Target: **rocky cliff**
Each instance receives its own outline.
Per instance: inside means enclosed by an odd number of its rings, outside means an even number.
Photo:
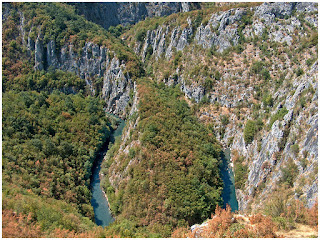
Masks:
[[[95,94],[97,90],[97,80],[102,79],[103,84],[101,95],[106,101],[106,107],[107,111],[120,116],[124,116],[125,110],[128,103],[130,90],[133,89],[133,82],[130,77],[125,71],[126,67],[125,63],[120,61],[116,56],[110,57],[110,56],[115,54],[106,47],[101,47],[91,42],[86,42],[83,48],[81,48],[80,53],[75,52],[73,44],[68,44],[62,47],[60,51],[57,52],[54,41],[52,40],[47,44],[43,46],[40,35],[36,41],[34,46],[29,46],[30,51],[34,47],[35,57],[35,70],[59,69],[77,74],[86,81],[87,85],[92,93]]]
[[[303,200],[310,208],[315,202],[317,197],[318,135],[317,127],[318,117],[317,94],[318,90],[317,79],[318,70],[317,51],[318,12],[316,3],[265,3],[258,6],[243,8],[235,8],[225,11],[215,12],[209,16],[185,13],[182,18],[167,18],[157,22],[151,22],[151,28],[137,24],[136,32],[145,27],[145,36],[141,42],[127,34],[123,36],[145,63],[152,77],[169,85],[179,84],[186,97],[197,103],[204,104],[197,113],[204,122],[214,125],[218,137],[225,146],[231,147],[233,160],[242,159],[242,164],[248,167],[247,178],[244,185],[237,192],[240,210],[249,210],[263,207],[264,201],[268,199],[285,178],[285,172],[288,166],[296,166],[292,188],[294,192],[293,198]],[[256,121],[262,119],[263,128],[256,133],[252,142],[245,142],[245,127],[248,120]],[[266,101],[268,95],[271,102]],[[225,115],[227,122],[222,120]],[[283,111],[284,116],[279,117]]]
[[[24,12],[17,10],[20,19],[18,27],[19,31],[14,38],[20,39],[23,47],[30,57],[31,62],[35,71],[49,71],[58,69],[76,74],[86,82],[88,90],[94,95],[100,95],[106,102],[106,111],[118,115],[122,118],[126,116],[127,106],[130,99],[129,94],[133,91],[134,83],[128,71],[125,60],[120,60],[115,51],[105,45],[97,44],[91,41],[82,41],[82,46],[71,41],[67,41],[61,46],[57,47],[57,43],[53,36],[49,40],[45,31],[46,28],[43,23],[36,26],[32,24],[30,19],[25,19]],[[10,4],[4,4],[4,10],[3,21],[6,21],[11,12],[16,10]]]
[[[107,29],[111,26],[115,26],[121,24],[125,26],[129,24],[134,24],[148,17],[158,17],[165,16],[169,15],[173,13],[183,12],[187,12],[197,7],[197,4],[193,4],[188,2],[181,2],[177,3],[171,2],[148,2],[150,3],[142,2],[119,2],[115,3],[69,3],[74,5],[77,11],[80,15],[84,15],[87,19],[100,25]]]
[[[294,30],[300,26],[300,22],[296,17],[297,13],[302,15],[306,12],[311,13],[317,11],[317,6],[313,3],[279,3],[275,4],[265,3],[260,6],[248,8],[234,8],[227,11],[216,12],[210,16],[201,16],[200,18],[194,14],[190,17],[186,17],[176,26],[176,19],[166,21],[155,29],[147,30],[143,41],[129,42],[137,54],[141,56],[142,62],[154,57],[155,62],[162,57],[168,60],[180,51],[185,55],[188,51],[194,51],[198,46],[222,54],[226,51],[236,48],[245,39],[253,39],[256,37],[264,37],[279,43],[285,43],[290,46],[292,43],[292,35]],[[194,82],[190,84],[186,83],[186,79],[195,76],[186,76],[185,71],[178,67],[174,71],[171,76],[164,78],[167,83],[181,84],[181,89],[189,98],[193,98],[197,103],[201,100],[205,94],[204,87]],[[229,98],[224,95],[213,92],[209,98],[212,103],[217,101],[221,104],[227,107],[235,107],[238,103],[247,97],[247,93],[250,89],[245,88],[240,99],[236,98]],[[314,17],[306,16],[305,21],[312,26],[317,27],[317,16]],[[230,69],[223,69],[224,73],[222,77],[229,78],[233,75],[237,74],[237,70],[231,73]],[[279,22],[282,18],[284,21]]]
[[[261,137],[246,145],[244,139],[244,135],[241,131],[227,127],[223,140],[226,145],[229,138],[233,136],[232,150],[248,159],[248,164],[249,168],[248,177],[244,189],[237,191],[237,195],[240,209],[245,210],[249,207],[262,207],[263,203],[268,197],[277,187],[283,175],[283,171],[289,164],[291,158],[298,167],[298,177],[294,181],[293,185],[296,199],[304,199],[309,207],[313,206],[317,198],[318,188],[317,189],[318,179],[317,175],[318,157],[318,130],[317,95],[318,89],[317,87],[318,63],[315,63],[307,73],[301,77],[293,80],[296,90],[288,94],[284,101],[278,104],[273,113],[274,114],[284,106],[289,112],[281,119],[274,122],[269,131],[265,130],[261,132]],[[299,100],[304,96],[308,96],[308,104],[301,108]],[[252,202],[254,199],[259,199],[259,202]],[[282,88],[281,93],[286,95]],[[281,94],[279,90],[275,95]],[[306,90],[315,89],[310,92]]]

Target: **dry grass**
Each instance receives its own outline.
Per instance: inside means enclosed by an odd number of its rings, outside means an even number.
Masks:
[[[311,227],[307,225],[301,224],[296,224],[296,228],[292,230],[288,231],[284,230],[277,231],[276,234],[282,237],[287,238],[303,238],[318,237],[318,231]]]

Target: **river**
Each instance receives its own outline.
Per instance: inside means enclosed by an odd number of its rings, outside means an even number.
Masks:
[[[109,141],[104,144],[103,149],[97,156],[93,166],[93,170],[91,184],[92,197],[91,201],[94,211],[95,223],[100,226],[107,226],[114,221],[114,220],[110,212],[107,200],[105,197],[100,185],[100,180],[99,173],[101,169],[101,165],[102,161],[108,150],[108,146],[109,142],[114,142],[116,137],[121,135],[125,124],[124,120],[118,119],[120,124],[118,126],[111,134]],[[228,203],[231,207],[232,211],[238,210],[238,203],[236,199],[235,187],[234,182],[234,175],[231,167],[229,166],[230,162],[230,149],[225,149],[221,156],[223,164],[220,169],[222,178],[224,185],[222,196],[225,208]]]
[[[99,174],[101,169],[101,165],[102,161],[108,150],[108,146],[109,142],[114,142],[116,137],[121,135],[125,124],[124,120],[118,119],[119,123],[118,127],[111,133],[109,140],[103,145],[102,149],[97,156],[97,158],[95,159],[92,170],[93,169],[91,181],[91,186],[92,196],[91,203],[93,207],[94,211],[95,223],[100,226],[107,226],[114,221],[109,209],[107,200],[105,197],[100,185],[100,179]]]
[[[236,197],[235,187],[234,174],[231,166],[230,165],[230,149],[225,149],[221,155],[222,159],[222,165],[220,169],[222,178],[224,185],[222,195],[224,206],[225,209],[227,203],[228,204],[229,204],[231,208],[232,212],[238,210],[238,203]]]

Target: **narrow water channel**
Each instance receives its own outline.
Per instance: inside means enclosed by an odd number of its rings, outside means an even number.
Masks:
[[[99,175],[102,161],[108,150],[108,146],[109,142],[114,142],[116,137],[121,135],[125,124],[124,120],[118,119],[119,123],[118,127],[111,134],[109,141],[104,144],[103,149],[98,155],[94,163],[93,168],[91,183],[92,198],[91,201],[94,211],[95,223],[100,226],[107,226],[114,221],[111,214],[109,209],[107,200],[105,197],[100,185],[100,179]]]
[[[238,203],[236,197],[235,187],[234,174],[231,166],[230,165],[230,149],[225,149],[222,154],[222,165],[220,169],[221,173],[221,175],[224,185],[222,196],[224,204],[224,209],[226,206],[226,204],[230,205],[232,212],[238,210]]]

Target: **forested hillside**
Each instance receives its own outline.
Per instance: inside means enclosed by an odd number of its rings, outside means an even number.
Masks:
[[[75,14],[73,9],[65,4],[5,3],[3,7],[3,45],[2,132],[3,210],[3,236],[20,237],[89,237],[98,236],[96,231],[103,231],[93,223],[93,210],[90,202],[91,198],[90,185],[91,168],[98,152],[109,136],[112,123],[105,115],[105,103],[94,90],[101,89],[102,81],[96,77],[92,78],[94,87],[88,86],[88,78],[81,76],[74,65],[71,71],[57,66],[65,60],[56,58],[56,52],[66,44],[79,53],[87,41],[99,42],[100,46],[114,48],[118,53],[112,52],[114,58],[118,54],[137,71],[135,64],[139,64],[125,47],[100,27]],[[135,73],[129,72],[133,78]]]
[[[186,226],[206,219],[214,210],[216,205],[222,203],[221,195],[222,183],[219,173],[220,155],[220,147],[211,130],[199,123],[178,88],[170,88],[162,84],[151,83],[149,79],[140,79],[138,82],[139,110],[131,115],[128,125],[129,136],[122,142],[118,141],[112,148],[104,165],[108,178],[105,178],[104,186],[108,195],[112,211],[117,217],[118,224],[124,221],[139,228],[128,230],[126,237],[139,237],[139,231],[146,232],[141,236],[169,237],[173,228],[177,226]]]
[[[300,237],[317,237],[318,150],[318,3],[113,3],[77,4],[55,3],[2,3],[2,53],[2,201],[3,237],[244,237],[295,237],[295,232],[302,232]],[[110,143],[100,171],[101,186],[107,197],[114,222],[104,228],[95,224],[90,185],[93,163],[106,147],[116,124],[114,115],[127,121],[122,136]],[[232,161],[227,166],[233,169],[239,212],[231,213],[229,207],[223,209],[222,191],[226,187],[221,176],[221,152],[230,148]],[[107,19],[106,11],[114,16]]]

